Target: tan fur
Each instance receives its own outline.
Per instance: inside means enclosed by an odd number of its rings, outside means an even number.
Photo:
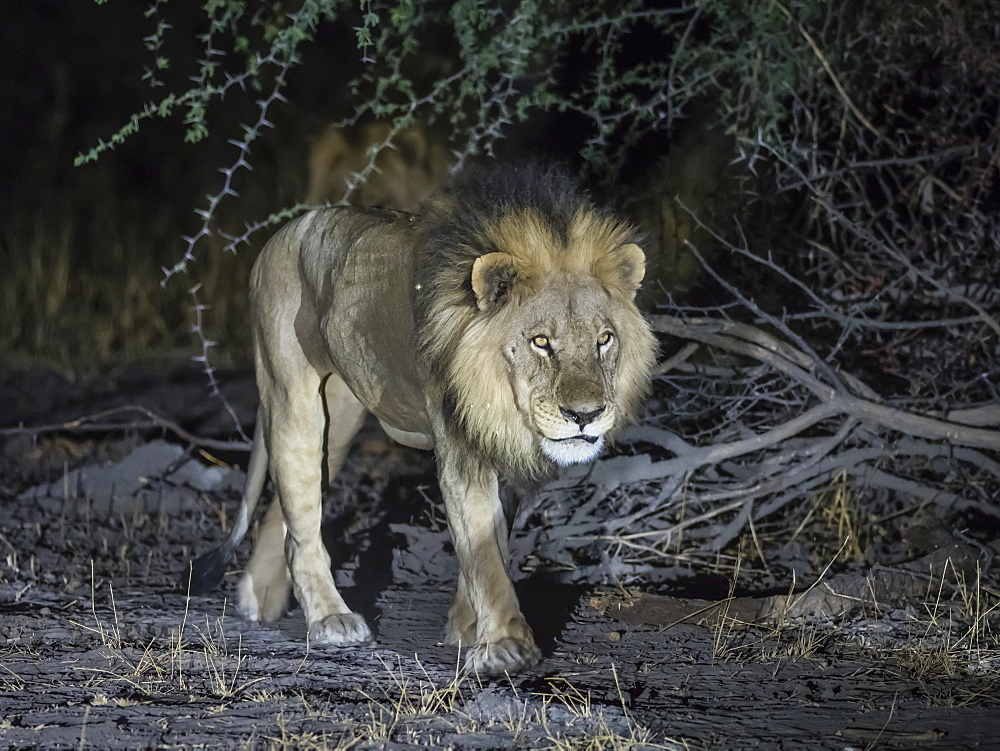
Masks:
[[[541,659],[506,572],[508,530],[498,495],[498,475],[518,480],[545,475],[555,464],[591,460],[609,436],[634,414],[651,370],[656,343],[632,301],[645,263],[626,226],[581,208],[562,233],[551,228],[544,216],[526,209],[486,220],[482,235],[445,243],[452,249],[486,242],[486,250],[459,256],[438,255],[440,205],[424,219],[378,210],[330,209],[309,213],[278,233],[263,250],[252,275],[253,329],[260,401],[259,424],[249,475],[260,479],[260,462],[268,462],[282,513],[269,512],[240,590],[240,609],[250,617],[269,621],[283,613],[289,582],[304,610],[311,640],[342,644],[371,639],[369,627],[340,599],[320,537],[321,498],[320,466],[325,444],[331,478],[337,472],[366,411],[373,412],[395,438],[424,449],[432,444],[438,457],[439,478],[461,571],[447,630],[449,642],[468,646],[467,666],[485,672],[517,671]],[[260,483],[248,484],[240,519],[248,518],[259,493]],[[285,558],[276,555],[283,539]]]

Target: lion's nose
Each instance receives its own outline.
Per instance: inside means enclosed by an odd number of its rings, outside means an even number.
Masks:
[[[605,406],[600,407],[587,411],[571,409],[566,407],[560,407],[560,410],[564,417],[575,423],[582,429],[595,420],[605,411]]]

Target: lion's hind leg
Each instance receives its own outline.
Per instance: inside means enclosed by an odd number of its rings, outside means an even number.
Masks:
[[[453,645],[467,647],[476,644],[477,617],[469,596],[465,576],[459,573],[457,589],[453,603],[450,608],[447,622],[445,643]]]
[[[314,372],[308,371],[278,389],[263,388],[269,393],[272,408],[269,418],[269,444],[272,477],[276,486],[285,527],[284,548],[295,596],[304,609],[311,639],[320,643],[347,644],[372,640],[371,632],[363,618],[349,609],[337,589],[331,571],[331,561],[321,538],[323,450],[326,445],[328,471],[333,475],[339,470],[353,438],[362,423],[366,410],[336,374],[329,375],[324,385]]]
[[[291,586],[291,580],[285,557],[284,544],[286,531],[280,501],[275,497],[262,522],[252,557],[238,586],[238,602],[240,612],[252,621],[272,622],[278,620],[287,610]]]

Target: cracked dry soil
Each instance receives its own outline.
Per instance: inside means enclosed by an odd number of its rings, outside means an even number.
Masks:
[[[546,656],[541,666],[524,676],[457,680],[457,653],[439,643],[454,582],[454,566],[441,523],[435,516],[432,467],[423,456],[361,447],[350,460],[341,491],[357,508],[333,513],[327,540],[340,567],[345,599],[368,618],[376,633],[376,644],[349,649],[307,645],[300,610],[272,626],[249,625],[231,607],[236,572],[210,597],[188,598],[181,583],[188,558],[218,542],[236,507],[236,492],[222,485],[206,490],[144,477],[145,501],[122,497],[123,479],[99,498],[85,491],[33,497],[24,492],[47,482],[63,482],[72,469],[96,460],[116,467],[150,439],[117,435],[92,443],[63,437],[38,443],[6,440],[0,487],[4,511],[0,519],[0,748],[593,748],[995,748],[1000,746],[1000,653],[983,632],[973,640],[962,619],[913,601],[843,622],[790,623],[778,628],[625,623],[603,615],[591,604],[598,587],[554,584],[541,569],[518,583],[519,596]],[[184,387],[151,383],[128,394],[122,386],[53,404],[4,423],[61,421],[124,401],[142,401],[153,408],[170,401],[173,417],[193,425],[184,405],[200,402],[204,384],[192,377],[188,401]],[[240,412],[252,412],[252,388],[247,397],[233,396]],[[416,559],[436,576],[414,576],[408,566]],[[210,460],[196,451],[191,454],[206,469]]]

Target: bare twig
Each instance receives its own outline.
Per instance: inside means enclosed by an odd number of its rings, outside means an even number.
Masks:
[[[0,429],[0,435],[40,435],[61,432],[75,433],[144,430],[154,427],[159,427],[172,432],[187,443],[209,449],[224,451],[249,451],[251,446],[249,441],[224,441],[195,436],[173,421],[163,417],[144,407],[137,405],[127,405],[106,410],[66,422],[35,426]],[[146,416],[150,423],[130,422],[100,422],[110,417],[131,412],[137,412]]]

